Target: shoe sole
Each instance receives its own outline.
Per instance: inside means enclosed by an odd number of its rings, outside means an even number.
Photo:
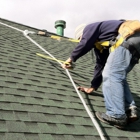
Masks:
[[[119,129],[124,129],[126,127],[124,126],[119,126],[108,122],[104,120],[103,120],[99,117],[98,116],[96,113],[95,111],[95,113],[96,117],[102,122],[110,125],[115,127]]]
[[[131,117],[133,118],[128,118],[127,124],[128,123],[129,124],[139,120],[139,117]]]

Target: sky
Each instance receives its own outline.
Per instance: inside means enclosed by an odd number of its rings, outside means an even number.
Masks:
[[[34,27],[38,29],[45,29],[50,32],[56,33],[56,30],[54,26],[55,21],[59,20],[63,20],[66,21],[66,27],[64,31],[64,36],[72,38],[74,38],[74,32],[76,27],[80,24],[87,24],[100,21],[114,19],[136,19],[140,20],[140,0],[0,0],[0,18],[1,18],[19,23],[32,27]]]

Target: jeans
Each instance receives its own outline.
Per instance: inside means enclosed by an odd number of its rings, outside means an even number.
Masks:
[[[127,77],[128,72],[130,72],[134,66],[135,65],[130,63],[132,56],[132,54],[125,48],[121,46],[120,46],[112,52],[110,54],[108,58],[105,66],[103,72],[103,93],[105,102],[106,110],[106,114],[112,117],[119,118],[124,117],[127,115],[125,114],[126,108],[127,108],[131,106],[135,106],[135,103],[130,90],[129,87],[129,86],[126,80],[126,75]]]

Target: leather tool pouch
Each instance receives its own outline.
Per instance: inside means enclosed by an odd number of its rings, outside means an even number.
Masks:
[[[130,36],[137,32],[140,32],[140,21],[138,20],[127,20],[129,21],[124,21],[126,22],[122,23],[118,31],[121,36],[125,39],[126,39]],[[133,44],[124,41],[122,44],[122,46],[123,46],[129,50],[132,55],[131,63],[135,64],[139,62],[140,55],[136,49],[135,48]]]
[[[138,20],[127,20],[129,21],[124,21],[126,22],[122,23],[118,31],[121,36],[125,39],[130,36],[134,34],[136,32],[140,32],[140,21]]]

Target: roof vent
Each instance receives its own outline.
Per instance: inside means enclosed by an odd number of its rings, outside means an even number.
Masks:
[[[64,30],[66,27],[66,22],[63,20],[57,20],[55,23],[55,27],[57,30],[56,31],[58,35],[63,36],[64,34]]]

